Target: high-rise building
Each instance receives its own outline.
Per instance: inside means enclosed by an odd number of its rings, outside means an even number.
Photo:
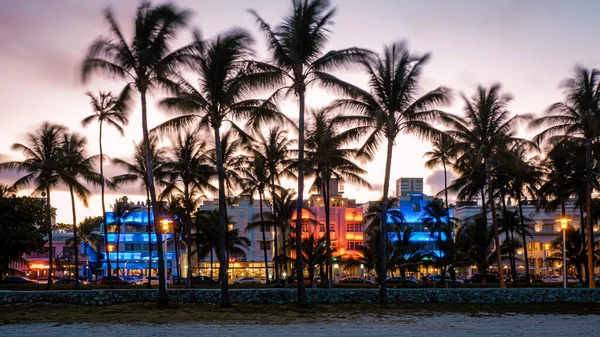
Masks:
[[[402,178],[396,180],[396,196],[399,197],[404,196],[408,196],[412,194],[423,194],[423,178]]]

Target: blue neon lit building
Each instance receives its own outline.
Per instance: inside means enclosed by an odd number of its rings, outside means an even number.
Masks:
[[[117,266],[117,248],[116,250],[117,239],[116,220],[113,212],[106,212],[106,222],[109,231],[108,236],[108,243],[113,245],[114,249],[110,254],[111,266],[114,269],[118,268],[122,270],[123,275],[147,275],[147,269],[152,268],[152,275],[156,275],[158,270],[158,265],[157,238],[153,227],[151,235],[148,234],[148,212],[146,207],[142,205],[133,205],[133,210],[128,215],[120,220],[121,228],[119,242],[119,250],[118,257],[119,263]],[[174,244],[169,244],[167,248],[166,258],[167,266],[167,276],[177,276],[176,260]],[[166,237],[167,241],[173,237],[173,233],[168,233]],[[150,212],[150,223],[154,222],[153,212]],[[149,244],[152,244],[152,256],[149,256]],[[107,264],[105,260],[101,268],[106,270]],[[102,227],[102,234],[104,230]]]

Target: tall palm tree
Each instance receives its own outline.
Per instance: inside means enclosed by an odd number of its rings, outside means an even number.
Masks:
[[[266,36],[268,48],[271,53],[271,64],[257,63],[257,66],[267,69],[274,75],[271,83],[282,86],[274,95],[289,95],[293,93],[297,95],[299,103],[298,128],[298,186],[296,238],[296,245],[297,255],[301,256],[302,206],[304,191],[304,130],[305,96],[308,85],[315,84],[328,88],[335,88],[340,80],[328,73],[332,70],[352,64],[359,60],[363,59],[368,52],[358,48],[352,48],[330,51],[324,54],[324,47],[329,38],[330,28],[333,24],[335,9],[331,7],[330,0],[292,0],[292,10],[278,26],[272,27],[254,11],[250,11],[256,18],[259,28]],[[298,302],[302,305],[306,305],[306,297],[303,279],[303,259],[297,259],[298,283]]]
[[[67,130],[64,126],[53,124],[46,122],[33,132],[28,134],[28,144],[14,143],[12,149],[23,153],[26,158],[22,161],[15,161],[0,163],[0,171],[8,170],[27,173],[26,175],[17,180],[11,187],[14,191],[22,187],[34,185],[33,193],[42,195],[46,197],[46,219],[47,223],[45,229],[48,235],[49,258],[48,259],[49,267],[48,271],[49,281],[46,289],[50,289],[52,282],[50,277],[53,272],[53,248],[52,223],[51,190],[62,182],[62,177],[67,176],[65,169],[67,166],[63,163],[64,153],[62,150],[62,139]]]
[[[470,99],[463,95],[465,119],[456,118],[451,124],[453,129],[447,132],[455,139],[456,146],[461,153],[475,153],[473,160],[475,167],[485,168],[485,179],[487,187],[496,247],[500,247],[500,243],[494,195],[495,187],[492,167],[497,161],[498,154],[516,144],[523,146],[531,143],[515,136],[515,127],[520,122],[528,118],[525,116],[512,116],[508,110],[508,106],[512,98],[509,94],[501,94],[501,86],[497,83],[488,89],[480,86],[474,96]],[[496,254],[501,288],[505,288],[502,266],[501,254]]]
[[[335,106],[355,112],[357,115],[345,117],[351,122],[366,126],[372,130],[359,152],[363,154],[372,155],[383,140],[387,141],[385,174],[383,192],[382,215],[387,213],[393,148],[396,137],[402,134],[414,135],[427,139],[439,137],[440,133],[429,122],[444,119],[446,114],[436,109],[439,105],[449,102],[449,91],[442,86],[419,96],[419,82],[423,67],[429,58],[429,54],[419,57],[410,53],[402,43],[396,43],[385,48],[382,56],[365,60],[362,64],[369,79],[370,88],[369,92],[348,84],[346,92],[352,98],[337,100]],[[383,246],[380,250],[380,268],[384,268],[387,254],[385,245],[387,234],[385,216],[381,216],[380,242]],[[384,269],[380,273],[380,303],[387,303],[387,288]]]
[[[221,128],[226,123],[242,140],[247,141],[250,137],[233,121],[247,117],[247,128],[257,127],[264,121],[276,119],[283,120],[282,114],[272,108],[271,104],[265,104],[264,100],[247,99],[247,94],[262,85],[271,76],[250,66],[246,59],[252,56],[252,38],[246,31],[239,29],[232,29],[205,43],[196,60],[199,73],[199,90],[180,77],[174,91],[175,95],[161,101],[161,106],[170,110],[183,113],[183,115],[173,118],[157,127],[157,131],[172,132],[183,126],[194,124],[201,130],[212,131],[214,135],[214,143],[217,165],[219,197],[219,212],[220,216],[219,227],[221,242],[218,255],[222,259],[226,256],[225,252],[227,223],[225,192],[225,170],[221,142]],[[227,307],[231,306],[227,278],[227,260],[220,260],[220,274],[222,294],[221,305]]]
[[[331,179],[336,179],[340,181],[346,181],[356,185],[370,187],[369,183],[360,176],[367,172],[359,167],[354,160],[359,150],[346,147],[351,143],[357,141],[366,129],[359,127],[351,128],[341,131],[340,126],[335,117],[330,116],[330,110],[317,110],[311,112],[311,119],[306,131],[305,164],[306,176],[316,178],[312,190],[321,192],[323,196],[325,212],[325,230],[327,259],[326,260],[326,275],[328,275],[328,288],[333,287],[330,227],[330,198],[329,187]]]
[[[273,214],[273,218],[277,219],[277,210],[275,206],[276,198],[276,191],[277,187],[276,183],[280,183],[280,178],[296,178],[290,167],[294,161],[289,156],[292,142],[288,137],[287,132],[278,126],[274,126],[269,129],[266,136],[259,132],[255,146],[255,150],[262,154],[265,159],[269,177],[271,201],[272,210]],[[275,287],[281,286],[279,274],[278,241],[277,228],[281,228],[279,224],[274,223],[274,251]],[[289,221],[291,218],[291,213],[285,225],[289,225]],[[286,238],[285,233],[281,238]]]
[[[160,86],[173,84],[169,79],[182,65],[191,62],[194,52],[200,48],[199,43],[195,42],[173,51],[169,49],[172,42],[176,40],[179,31],[186,26],[191,13],[187,11],[178,9],[175,5],[168,3],[154,7],[148,2],[144,2],[137,8],[134,29],[134,34],[130,42],[125,38],[110,7],[104,11],[105,18],[109,25],[111,37],[99,37],[91,45],[82,66],[82,80],[88,81],[92,74],[103,74],[113,78],[122,79],[128,81],[127,87],[133,87],[139,92],[141,101],[143,143],[146,155],[146,167],[152,167],[150,144],[148,132],[146,95],[152,90]],[[159,291],[158,302],[165,304],[168,300],[165,281],[165,268],[163,260],[161,238],[157,234],[157,244],[159,255]],[[147,170],[150,195],[155,218],[159,217],[157,206],[157,201],[152,170]],[[156,233],[160,233],[162,229],[155,224]]]
[[[435,238],[439,248],[453,248],[447,244],[452,241],[452,236],[454,229],[454,222],[452,218],[449,214],[449,210],[441,199],[436,198],[426,205],[423,209],[423,216],[421,220],[424,225],[430,232],[430,236]],[[447,266],[451,264],[452,260],[447,258],[448,254],[443,253],[435,254],[438,265],[441,267],[441,279],[442,285],[445,281],[445,277],[447,269]],[[437,250],[443,251],[442,249]]]
[[[594,251],[593,228],[590,214],[592,213],[591,198],[593,188],[592,179],[592,147],[598,146],[600,137],[600,71],[596,69],[589,70],[578,66],[573,78],[565,80],[562,85],[565,92],[565,100],[551,105],[548,109],[549,115],[538,118],[531,122],[531,127],[538,127],[544,125],[551,125],[534,137],[534,141],[539,143],[547,139],[555,141],[568,140],[578,140],[584,143],[586,163],[586,180],[585,205],[586,209],[585,226],[587,233],[586,247],[588,256],[587,262],[589,285],[590,289],[596,287],[593,277],[594,273]]]
[[[429,169],[433,169],[441,164],[444,171],[444,183],[445,205],[448,210],[447,214],[448,216],[448,224],[450,221],[449,216],[450,218],[448,195],[448,189],[447,170],[454,159],[456,159],[458,152],[451,137],[443,133],[441,136],[435,138],[432,144],[433,146],[432,150],[425,153],[424,156],[430,158],[425,163],[425,167]]]
[[[104,158],[102,142],[103,132],[103,127],[104,123],[115,128],[123,137],[124,133],[123,126],[127,125],[129,121],[129,115],[131,107],[131,86],[125,86],[119,96],[115,97],[109,92],[99,92],[99,96],[95,96],[90,92],[85,93],[89,97],[93,113],[82,120],[81,125],[85,127],[97,120],[99,127],[99,161],[101,192],[102,216],[105,230],[104,237],[105,239],[104,244],[106,257],[110,254],[106,250],[108,246],[107,236],[108,238],[105,216],[106,211],[105,206],[105,188],[106,186],[104,174]],[[108,271],[110,274],[110,259],[107,259]],[[112,281],[109,277],[109,287],[112,288]]]
[[[78,232],[77,236],[81,243],[85,247],[89,247],[96,255],[100,254],[101,248],[103,242],[104,236],[100,234],[100,225],[103,221],[102,217],[87,217],[81,221],[77,227]],[[74,246],[74,237],[66,240],[64,245],[70,246]],[[84,256],[88,255],[88,248],[85,248],[83,254]],[[89,258],[88,263],[89,265]]]
[[[73,225],[73,246],[75,269],[75,279],[79,281],[79,249],[77,237],[78,234],[75,201],[75,193],[87,208],[90,192],[80,181],[81,178],[88,182],[92,182],[96,183],[100,182],[101,178],[97,176],[92,167],[94,161],[96,157],[87,157],[85,149],[87,142],[86,138],[81,136],[76,133],[63,134],[62,148],[64,159],[66,163],[65,174],[62,178],[63,182],[68,186],[71,198],[71,202]],[[79,289],[79,282],[75,282],[75,289]]]
[[[149,262],[148,275],[148,279],[151,275],[152,265],[152,223],[150,199],[150,190],[148,182],[148,176],[146,167],[146,151],[143,143],[139,143],[135,148],[134,155],[134,163],[130,163],[124,160],[116,158],[112,163],[124,169],[127,173],[113,177],[113,183],[118,186],[124,184],[129,184],[142,182],[147,198],[147,222]],[[160,185],[164,185],[169,173],[165,164],[167,160],[166,150],[158,147],[158,141],[155,136],[150,136],[150,151],[152,167],[152,175],[154,180]],[[151,288],[151,282],[148,282],[147,288]],[[158,235],[161,232],[155,231]]]
[[[263,208],[263,201],[265,198],[265,192],[268,184],[269,176],[266,158],[259,151],[251,151],[250,157],[245,161],[246,163],[242,167],[242,185],[243,189],[242,193],[246,194],[254,195],[255,192],[258,193],[259,199],[259,215],[261,223],[260,228],[262,236],[262,242],[265,267],[265,274],[267,284],[269,279],[269,272],[267,251],[266,230]]]
[[[187,279],[186,284],[188,288],[192,287],[191,241],[192,214],[196,205],[196,200],[207,190],[213,192],[215,189],[210,183],[213,173],[206,147],[206,143],[200,140],[199,135],[191,132],[186,131],[180,135],[173,141],[174,145],[171,150],[171,156],[165,164],[165,168],[169,175],[168,182],[160,196],[161,200],[170,195],[180,195],[184,206],[183,230],[186,246],[187,270]]]
[[[124,196],[123,198],[117,199],[111,207],[113,210],[113,223],[115,227],[116,235],[116,253],[117,271],[116,273],[119,277],[119,272],[123,273],[120,263],[120,248],[119,250],[120,242],[121,227],[124,221],[128,218],[133,210],[131,205],[128,201],[128,198]]]

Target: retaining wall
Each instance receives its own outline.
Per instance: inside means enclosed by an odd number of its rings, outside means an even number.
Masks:
[[[508,289],[388,289],[388,303],[442,303],[475,304],[565,303],[600,303],[600,289],[542,289],[538,288]],[[155,302],[159,291],[141,289],[137,290],[92,290],[70,291],[0,291],[0,305],[20,303],[39,303],[44,302],[89,305],[107,305],[123,303]],[[378,289],[307,289],[307,298],[309,303],[318,304],[353,303],[378,303]],[[232,289],[230,293],[232,303],[261,304],[285,304],[296,303],[297,294],[295,289]],[[219,289],[177,289],[168,291],[169,301],[187,303],[219,303],[220,293]]]

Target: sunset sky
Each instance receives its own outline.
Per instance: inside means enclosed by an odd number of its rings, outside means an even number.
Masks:
[[[406,41],[410,50],[419,53],[431,52],[432,57],[425,69],[421,83],[423,92],[444,85],[454,90],[454,102],[444,110],[461,114],[462,104],[459,94],[471,95],[479,83],[486,86],[498,82],[515,97],[510,109],[515,113],[541,113],[552,103],[561,100],[560,81],[571,75],[575,65],[600,68],[600,50],[597,15],[600,11],[600,2],[592,0],[565,1],[539,0],[490,1],[476,0],[455,1],[337,0],[335,22],[327,49],[339,49],[353,46],[364,47],[380,53],[384,45],[397,41]],[[85,85],[80,82],[80,65],[91,42],[100,35],[107,35],[108,31],[101,9],[111,6],[123,31],[130,38],[134,12],[140,1],[29,0],[25,1],[0,0],[0,162],[23,158],[9,148],[14,142],[26,142],[25,135],[45,121],[59,123],[88,136],[88,154],[98,154],[98,131],[95,123],[83,130],[80,120],[92,113],[85,92],[103,90],[119,91],[123,83],[100,79]],[[244,0],[178,0],[176,4],[195,13],[191,25],[200,29],[204,37],[209,38],[233,26],[242,27],[252,32],[256,39],[257,58],[263,59],[267,57],[264,41],[247,9],[254,9],[271,24],[276,24],[290,10],[290,1]],[[398,177],[424,177],[427,184],[426,193],[437,193],[443,185],[443,172],[425,170],[423,154],[431,145],[410,137],[400,137],[396,144],[392,169],[392,194]],[[105,153],[111,157],[130,159],[133,145],[141,139],[141,113],[137,103],[123,138],[112,128],[105,133],[104,143]],[[362,202],[380,198],[385,159],[382,151],[377,159],[365,166],[373,189],[369,191],[346,186],[346,196]],[[69,194],[63,189],[52,194],[58,222],[71,222]],[[134,200],[143,200],[140,186],[132,186],[107,194],[107,204],[123,194]],[[325,106],[333,97],[315,87],[307,96],[307,103],[314,107]],[[100,215],[99,191],[95,190],[88,209],[78,206],[78,219],[91,215]],[[156,93],[150,103],[149,122],[151,127],[163,121],[168,117],[156,108],[155,102],[163,93]],[[358,73],[340,73],[341,77],[365,88],[365,77]],[[21,175],[4,171],[0,176],[0,183],[11,184]],[[293,116],[297,113],[296,102],[292,101],[285,106],[285,112]],[[181,34],[180,43],[190,42],[190,31]],[[117,175],[119,171],[109,165],[106,176]]]

